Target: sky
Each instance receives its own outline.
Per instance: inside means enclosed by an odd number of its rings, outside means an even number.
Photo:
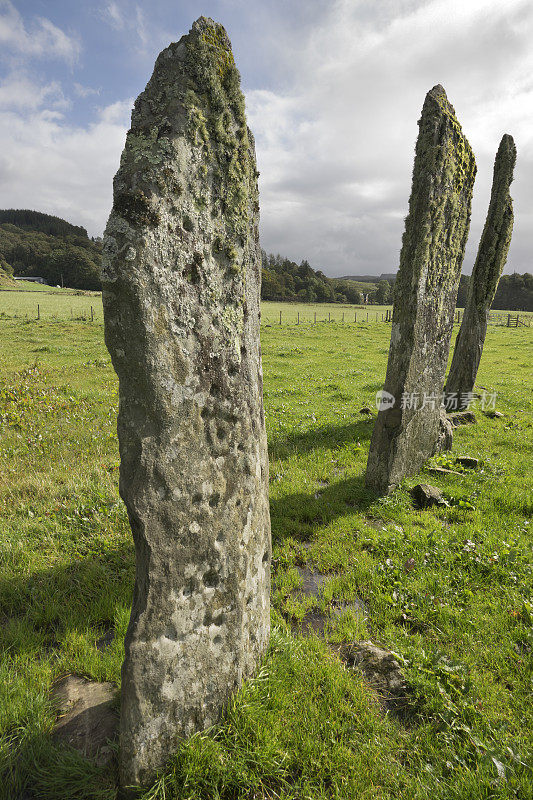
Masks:
[[[97,237],[103,232],[112,201],[112,179],[118,165],[135,97],[144,89],[159,51],[188,31],[197,16],[210,16],[227,28],[241,75],[249,124],[255,136],[260,184],[261,244],[269,252],[280,253],[298,262],[304,259],[331,276],[396,272],[409,197],[418,120],[426,92],[438,83],[443,85],[475,154],[478,167],[469,240],[462,272],[471,273],[488,206],[494,157],[503,133],[514,136],[518,154],[512,191],[516,216],[513,239],[505,272],[532,272],[533,216],[533,7],[531,0],[267,0],[152,0],[148,3],[129,0],[0,0],[0,208],[31,208],[63,217]]]

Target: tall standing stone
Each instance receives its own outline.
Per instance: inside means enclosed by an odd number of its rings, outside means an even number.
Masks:
[[[486,335],[490,310],[507,257],[513,229],[513,205],[509,190],[516,161],[516,148],[512,136],[504,134],[495,157],[492,189],[488,212],[470,282],[468,297],[460,329],[456,341],[451,365],[446,384],[447,403],[462,410],[468,406],[468,398],[474,387]]]
[[[476,170],[474,156],[442,87],[438,84],[427,94],[420,119],[411,193],[396,283],[390,347],[384,390],[394,400],[379,411],[372,437],[366,475],[367,487],[384,494],[390,491],[407,475],[414,473],[437,448],[441,422],[441,399],[448,356],[458,284],[470,220],[471,199]]]
[[[114,203],[106,230],[104,249],[104,299],[106,343],[119,379],[120,492],[127,508],[136,549],[136,578],[122,674],[120,769],[122,786],[147,785],[184,738],[215,723],[230,695],[253,670],[267,645],[269,634],[270,535],[267,451],[262,396],[259,315],[261,263],[258,230],[258,194],[254,142],[246,123],[239,76],[225,29],[209,19],[200,18],[186,35],[159,54],[150,82],[136,101],[114,189]]]

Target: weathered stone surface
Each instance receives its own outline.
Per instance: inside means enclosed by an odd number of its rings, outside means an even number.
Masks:
[[[395,711],[407,709],[412,690],[405,677],[394,653],[379,647],[370,641],[363,641],[341,646],[339,653],[343,661],[349,666],[360,670],[367,681],[379,694],[382,700]]]
[[[456,341],[451,365],[446,384],[446,393],[450,401],[458,402],[456,406],[460,411],[467,407],[469,394],[473,390],[485,340],[490,310],[507,257],[511,240],[513,225],[513,205],[509,190],[516,161],[516,148],[512,137],[506,133],[502,139],[495,159],[491,197],[487,216],[470,282],[468,298],[459,332]]]
[[[53,731],[53,737],[75,749],[87,758],[91,759],[101,766],[109,762],[114,754],[109,742],[115,739],[118,732],[118,714],[113,705],[118,693],[115,685],[109,682],[100,683],[88,680],[82,676],[70,674],[57,680],[52,689],[51,697],[59,717]]]
[[[411,195],[396,283],[389,358],[383,393],[394,396],[394,404],[379,410],[372,438],[366,474],[366,486],[381,493],[388,493],[407,475],[418,471],[424,461],[437,450],[439,436],[440,402],[448,356],[458,284],[469,226],[471,198],[476,169],[473,154],[441,86],[435,86],[426,97],[419,125]]]
[[[120,774],[122,785],[147,785],[177,747],[180,739],[214,724],[231,693],[253,672],[269,638],[270,542],[267,457],[259,337],[260,259],[257,178],[253,138],[246,124],[240,81],[225,29],[211,20],[200,17],[188,34],[159,54],[151,80],[136,101],[119,171],[114,180],[114,204],[106,230],[103,271],[106,342],[120,380],[119,437],[121,458],[120,491],[128,510],[136,551],[136,580],[122,675]]]
[[[440,413],[439,417],[437,443],[435,449],[438,452],[448,451],[452,449],[453,443],[453,426],[447,415],[443,405],[440,409]]]
[[[422,509],[430,507],[434,505],[445,505],[442,493],[439,489],[428,484],[418,484],[411,489],[410,493],[418,507]]]

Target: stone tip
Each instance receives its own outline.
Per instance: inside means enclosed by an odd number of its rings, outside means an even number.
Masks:
[[[516,156],[516,146],[512,135],[505,133],[502,137],[498,150],[500,152],[506,151],[510,153],[514,153]]]
[[[207,27],[214,27],[216,24],[212,18],[203,16],[201,16],[191,25],[191,30],[201,30]]]
[[[200,16],[192,25],[188,35],[199,37],[208,30],[219,40],[219,43],[227,49],[231,49],[231,43],[227,33],[223,25],[217,22],[210,17]]]
[[[506,175],[507,185],[512,181],[514,168],[516,163],[517,152],[515,143],[513,137],[508,134],[503,134],[495,159],[495,174]]]
[[[428,92],[428,96],[429,95],[436,98],[442,98],[447,100],[447,96],[445,90],[441,84],[437,84]]]

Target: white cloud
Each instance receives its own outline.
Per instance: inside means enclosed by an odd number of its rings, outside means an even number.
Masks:
[[[103,20],[115,30],[133,35],[137,41],[137,50],[145,55],[152,47],[154,42],[146,15],[141,5],[128,3],[119,3],[112,0],[108,2],[100,9],[100,15]]]
[[[337,0],[331,3],[314,2],[304,25],[263,14],[257,40],[247,33],[242,41],[270,67],[263,77],[265,88],[251,88],[246,92],[249,122],[256,139],[260,177],[262,246],[298,260],[305,258],[330,274],[391,272],[396,269],[409,196],[418,118],[426,92],[438,82],[443,84],[477,156],[478,168],[470,243],[463,269],[470,271],[486,214],[495,152],[504,131],[514,135],[519,152],[513,193],[515,200],[515,230],[507,269],[531,270],[530,255],[533,244],[531,185],[533,181],[533,47],[533,8],[528,0],[468,0]],[[120,101],[101,108],[93,124],[84,127],[71,124],[62,114],[67,103],[55,81],[33,85],[24,75],[12,76],[0,86],[0,179],[8,205],[35,207],[86,225],[91,233],[101,233],[111,202],[112,180],[124,141],[131,101]],[[143,48],[148,48],[153,23],[138,4],[115,0],[100,10],[110,24]],[[97,91],[77,83],[73,91],[82,98]],[[13,5],[0,2],[0,8],[13,14]],[[268,81],[274,70],[281,88]]]
[[[96,89],[88,86],[85,86],[75,81],[73,85],[76,95],[82,98],[86,98],[91,96],[100,95],[100,89]]]
[[[61,216],[74,223],[84,225],[92,235],[101,234],[112,203],[112,177],[118,168],[133,100],[115,102],[99,110],[96,121],[85,128],[67,124],[61,112],[49,108],[40,108],[37,103],[27,104],[24,110],[18,108],[0,109],[0,180],[6,201],[10,207],[28,207]],[[48,94],[43,90],[43,99]]]
[[[109,25],[117,30],[122,30],[125,25],[124,17],[119,7],[116,2],[108,2],[100,11],[101,16]]]
[[[31,81],[28,77],[23,75],[12,74],[0,83],[0,109],[17,109],[34,110],[39,108],[46,103],[50,109],[59,110],[67,108],[69,104],[63,94],[60,84],[54,81],[43,85],[39,85]]]
[[[478,167],[472,228],[465,270],[470,271],[487,209],[494,156],[503,132],[514,134],[518,149],[517,178],[512,190],[515,196],[515,233],[508,268],[530,269],[529,252],[533,243],[524,223],[530,208],[529,188],[533,174],[533,48],[533,7],[524,0],[510,0],[505,4],[491,0],[437,0],[405,3],[338,0],[302,41],[297,36],[290,47],[284,38],[272,58],[283,61],[292,80],[285,92],[248,91],[247,104],[251,127],[255,134],[261,180],[262,238],[265,248],[283,251],[297,260],[306,256],[314,266],[325,268],[330,274],[393,271],[397,266],[409,193],[418,119],[426,91],[438,82],[443,84],[477,156]]]
[[[80,45],[76,38],[67,34],[48,19],[41,17],[36,17],[31,28],[27,28],[21,15],[10,0],[0,0],[0,46],[4,52],[23,55],[27,57],[50,58],[59,58],[71,64],[77,60],[80,50]]]

